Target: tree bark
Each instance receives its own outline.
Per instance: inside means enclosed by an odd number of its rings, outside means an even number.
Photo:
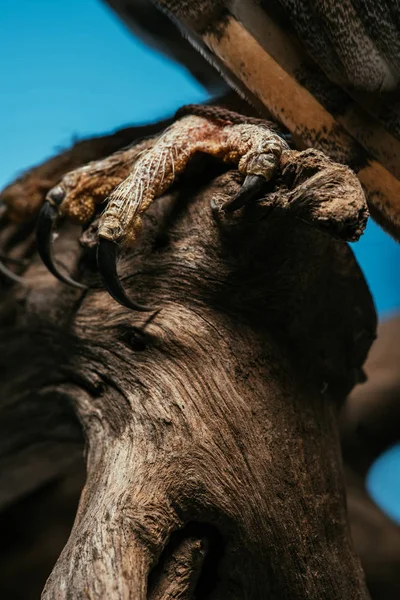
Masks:
[[[1,487],[8,490],[3,502],[9,502],[70,466],[82,448],[81,423],[86,441],[87,477],[72,533],[43,591],[43,599],[161,599],[173,598],[314,600],[368,599],[364,577],[349,534],[340,453],[337,418],[338,408],[356,381],[375,331],[375,315],[370,294],[348,246],[278,210],[268,213],[261,203],[225,219],[214,217],[209,200],[228,200],[241,185],[238,176],[206,161],[182,179],[178,189],[158,200],[146,215],[143,237],[137,250],[125,255],[119,267],[127,290],[162,309],[147,326],[143,316],[116,305],[101,287],[92,266],[92,245],[85,236],[83,256],[76,240],[77,229],[68,225],[62,230],[57,251],[70,271],[78,268],[93,288],[87,293],[68,288],[52,278],[34,255],[26,274],[30,287],[3,289],[0,307],[2,380],[0,384],[1,416],[0,456],[9,460]]]

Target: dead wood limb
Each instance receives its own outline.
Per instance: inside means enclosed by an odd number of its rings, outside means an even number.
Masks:
[[[261,203],[226,219],[215,219],[209,200],[228,200],[239,190],[240,178],[206,161],[202,170],[184,176],[177,191],[158,200],[147,213],[140,247],[124,256],[120,269],[126,289],[163,308],[142,335],[143,316],[122,308],[112,301],[91,269],[92,245],[85,237],[83,258],[72,226],[62,230],[57,250],[70,271],[78,268],[93,288],[87,293],[67,288],[53,278],[34,255],[25,274],[30,286],[2,288],[0,300],[1,353],[0,414],[10,418],[0,421],[0,457],[9,456],[8,470],[18,473],[18,450],[24,451],[25,492],[43,482],[37,439],[64,449],[65,464],[52,452],[52,477],[66,469],[83,443],[76,416],[84,429],[87,445],[87,479],[71,536],[46,586],[43,598],[58,599],[190,598],[194,588],[198,595],[212,599],[366,599],[368,595],[348,531],[337,424],[338,407],[356,381],[375,331],[375,314],[367,287],[348,247],[284,212],[267,212]],[[21,495],[20,476],[8,488],[10,501]]]
[[[69,536],[85,477],[84,466],[77,465],[73,471],[65,477],[28,496],[0,514],[1,559],[0,564],[0,596],[15,600],[37,600],[48,576]],[[364,480],[347,469],[346,474],[347,505],[352,537],[366,577],[367,584],[372,600],[397,600],[400,593],[400,528],[387,517],[374,503],[365,491]],[[157,567],[153,572],[152,578],[159,587],[149,589],[153,593],[176,587],[176,580],[186,576],[197,564],[196,560],[187,561],[194,551],[199,560],[203,560],[204,545],[199,537],[199,532],[194,530],[191,537],[181,539],[179,533],[172,541],[172,556],[177,555],[182,547],[185,551],[174,560],[160,560]]]
[[[372,600],[397,600],[400,595],[400,527],[384,514],[369,496],[365,487],[365,480],[346,466],[345,473],[346,477],[347,503],[352,536],[365,573],[368,587]]]
[[[396,316],[380,323],[376,342],[372,346],[369,356],[364,368],[367,378],[366,382],[358,386],[354,389],[347,402],[342,413],[342,430],[343,448],[345,459],[360,476],[364,478],[369,468],[381,453],[400,440],[400,349],[399,345],[400,331],[400,318]]]
[[[147,214],[145,232],[139,252],[127,255],[121,268],[126,286],[164,308],[146,331],[146,345],[137,345],[137,329],[143,318],[114,304],[102,289],[94,289],[83,296],[55,281],[34,258],[26,276],[35,284],[27,291],[9,291],[2,304],[15,314],[13,324],[7,331],[17,349],[1,358],[16,375],[9,385],[8,402],[14,402],[13,388],[32,370],[30,385],[41,395],[43,388],[54,389],[54,398],[69,398],[86,432],[88,476],[72,534],[46,586],[43,598],[147,598],[147,585],[157,599],[157,590],[167,590],[175,564],[188,565],[178,597],[187,598],[192,580],[201,588],[211,581],[209,598],[367,598],[363,577],[348,534],[336,420],[337,406],[352,386],[374,335],[375,318],[370,296],[348,247],[285,215],[265,216],[260,207],[233,218],[230,224],[216,223],[209,207],[210,198],[233,195],[240,184],[228,172],[198,191],[199,181],[183,181],[177,198],[165,196]],[[71,267],[80,255],[67,230],[62,232],[63,258]],[[182,208],[169,223],[168,238],[158,245],[164,214],[170,215],[175,200]],[[85,277],[97,284],[84,260]],[[18,344],[27,349],[21,363]]]
[[[399,344],[400,328],[400,318],[396,316],[380,323],[376,340],[373,344],[364,368],[368,380],[354,388],[343,408],[341,416],[341,430],[342,444],[346,468],[346,482],[349,516],[353,539],[365,571],[369,590],[373,599],[382,600],[397,600],[400,595],[400,527],[384,514],[369,496],[365,486],[365,479],[369,469],[379,455],[400,439],[400,378],[399,374],[400,356]]]

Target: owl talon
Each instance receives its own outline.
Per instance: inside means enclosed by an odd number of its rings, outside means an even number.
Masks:
[[[109,293],[118,303],[127,308],[142,312],[148,312],[158,310],[153,307],[142,305],[129,298],[120,281],[117,270],[118,250],[118,245],[114,242],[100,237],[97,251],[97,258],[98,270],[105,287]]]
[[[271,128],[259,120],[255,123],[247,123],[246,118],[221,110],[215,119],[207,116],[186,115],[177,120],[158,138],[118,152],[104,159],[90,163],[65,174],[59,183],[48,192],[38,216],[36,232],[38,252],[47,268],[59,281],[85,291],[86,286],[74,280],[59,267],[53,256],[52,245],[54,227],[59,215],[81,225],[88,225],[98,214],[98,207],[104,202],[104,210],[99,216],[97,234],[99,240],[97,252],[98,269],[107,290],[114,299],[125,307],[139,311],[154,311],[153,307],[142,305],[131,299],[120,282],[117,269],[118,249],[120,244],[127,248],[135,246],[141,230],[143,215],[155,200],[166,192],[186,168],[190,160],[197,154],[208,154],[238,170],[245,177],[243,185],[237,196],[220,208],[225,212],[233,212],[259,195],[265,182],[269,181],[280,164],[281,156],[289,150],[287,143]]]
[[[239,209],[253,200],[254,200],[259,196],[262,189],[265,185],[266,181],[264,177],[259,175],[247,175],[240,189],[236,195],[222,206],[222,210],[226,212],[233,212]]]
[[[51,242],[54,223],[58,215],[58,205],[62,215],[83,224],[90,222],[95,213],[95,206],[106,200],[106,206],[99,219],[97,260],[98,268],[106,289],[115,300],[125,307],[138,311],[154,311],[153,307],[142,305],[131,299],[124,289],[119,279],[117,270],[118,250],[120,243],[129,248],[136,244],[142,225],[142,216],[156,198],[162,195],[185,169],[194,154],[203,153],[211,155],[238,168],[239,172],[246,176],[241,190],[233,200],[222,208],[228,212],[233,212],[260,194],[262,187],[273,175],[278,165],[282,152],[289,150],[286,142],[274,131],[263,125],[241,123],[237,124],[216,122],[207,118],[192,115],[181,118],[162,134],[145,152],[141,153],[134,149],[114,154],[109,158],[65,175],[60,185],[51,190],[39,216],[37,231],[38,235],[38,249],[44,263],[59,280],[79,288],[86,288],[58,270],[52,257]],[[120,177],[119,184],[104,195],[104,190]]]
[[[57,206],[48,200],[46,200],[39,213],[36,228],[37,249],[40,256],[47,269],[60,281],[78,289],[84,290],[89,289],[85,285],[75,281],[71,277],[60,272],[55,264],[52,249],[52,243],[55,223],[58,217],[58,211]]]

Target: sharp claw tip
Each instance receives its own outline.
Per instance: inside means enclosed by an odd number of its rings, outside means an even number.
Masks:
[[[57,185],[49,191],[46,197],[46,201],[57,206],[59,206],[64,199],[66,194],[65,190],[63,189],[61,185]]]
[[[121,305],[133,310],[145,312],[160,310],[154,307],[146,306],[137,303],[128,296],[123,287],[119,279],[117,269],[118,247],[117,243],[106,238],[100,236],[97,252],[97,260],[99,272],[106,288],[110,295]]]
[[[260,175],[246,175],[243,183],[237,194],[229,201],[223,205],[222,209],[226,212],[234,212],[255,198],[260,192],[266,181],[264,177]]]
[[[67,275],[60,273],[54,262],[52,254],[53,226],[58,215],[58,211],[55,205],[48,200],[46,200],[39,213],[36,229],[37,249],[40,256],[47,269],[60,281],[73,287],[83,290],[87,290],[89,287],[76,281]]]

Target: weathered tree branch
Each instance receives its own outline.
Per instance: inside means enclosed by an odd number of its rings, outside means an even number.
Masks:
[[[377,340],[373,344],[364,368],[367,379],[365,383],[356,386],[347,400],[341,415],[341,430],[342,444],[346,468],[346,481],[349,515],[354,542],[365,571],[369,590],[373,598],[379,600],[396,600],[400,595],[400,527],[384,514],[369,496],[365,487],[365,478],[370,467],[380,454],[400,439],[400,411],[399,346],[400,320],[398,316],[382,321],[378,328]]]
[[[43,598],[151,598],[190,598],[194,589],[201,598],[349,599],[368,598],[363,576],[348,530],[337,423],[338,407],[357,379],[375,331],[375,316],[369,292],[351,253],[345,244],[278,210],[267,213],[265,204],[255,205],[230,218],[215,219],[209,200],[227,200],[237,192],[241,181],[233,172],[218,174],[220,168],[206,161],[201,174],[188,173],[176,191],[160,199],[145,216],[145,232],[137,251],[126,255],[120,267],[126,289],[163,309],[142,332],[144,317],[119,307],[102,289],[91,267],[91,244],[87,242],[83,260],[71,226],[63,229],[57,250],[70,270],[78,268],[94,288],[86,294],[67,288],[52,278],[34,255],[26,276],[32,287],[1,291],[1,414],[10,414],[7,430],[19,431],[10,447],[2,429],[0,455],[10,456],[9,469],[18,472],[18,447],[26,453],[23,471],[31,489],[42,481],[36,440],[40,435],[46,445],[55,435],[71,462],[70,444],[79,449],[81,441],[74,413],[82,423],[87,443],[87,479],[71,536],[46,586]],[[20,433],[20,411],[29,406],[29,421]],[[7,501],[22,493],[14,480]],[[57,458],[51,476],[66,468]],[[40,420],[53,413],[57,426]]]
[[[356,387],[348,399],[342,415],[342,435],[345,458],[357,473],[364,477],[371,465],[381,453],[400,440],[400,374],[399,370],[400,358],[399,338],[400,334],[400,320],[398,316],[384,321],[379,325],[377,342],[372,346],[371,352],[365,365],[366,383]]]
[[[400,594],[400,527],[384,514],[369,496],[365,488],[365,480],[348,467],[346,467],[346,478],[347,502],[352,535],[357,552],[360,557],[365,574],[369,591],[373,600],[397,600]]]

